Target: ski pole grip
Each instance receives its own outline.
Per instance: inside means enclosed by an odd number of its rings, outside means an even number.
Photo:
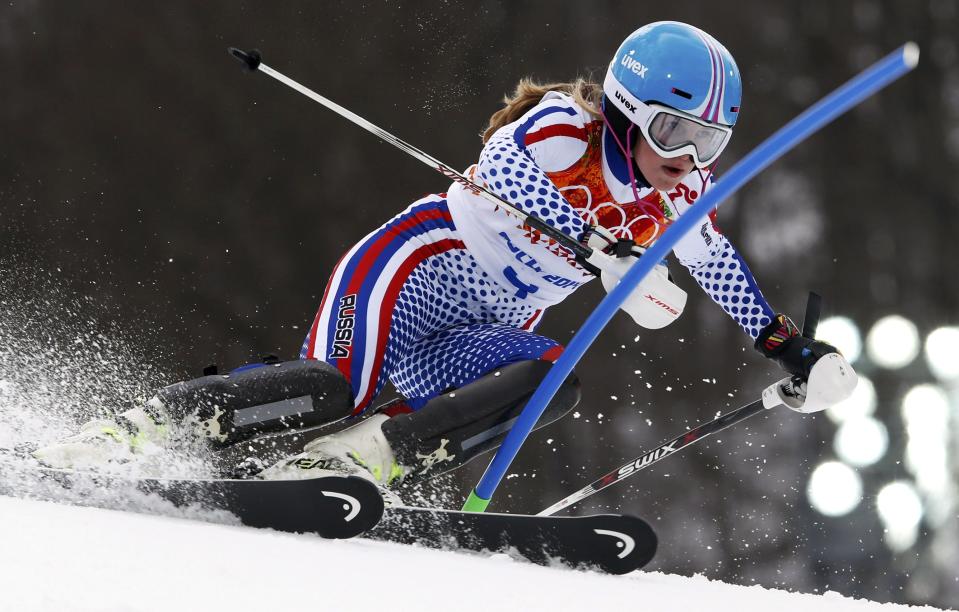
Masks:
[[[229,53],[243,63],[249,71],[256,71],[261,63],[262,59],[260,52],[255,49],[247,52],[235,47],[229,47],[228,49]]]
[[[821,315],[822,303],[822,297],[818,294],[814,292],[810,292],[807,300],[807,304],[802,332],[802,336],[807,338],[814,339],[816,334],[817,329]]]

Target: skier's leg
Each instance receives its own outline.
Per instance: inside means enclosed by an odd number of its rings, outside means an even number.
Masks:
[[[429,477],[457,468],[484,452],[498,447],[529,399],[562,351],[562,347],[552,340],[523,330],[500,324],[477,324],[454,330],[447,330],[419,343],[399,368],[393,379],[398,389],[408,397],[412,413],[395,415],[382,425],[385,438],[389,441],[399,463],[412,468],[412,475]],[[563,384],[538,422],[537,429],[562,417],[578,403],[580,398],[579,382],[574,373]],[[421,384],[426,376],[436,381],[428,385]],[[453,363],[462,363],[463,367],[449,367]]]
[[[354,414],[360,414],[370,407],[396,367],[409,353],[419,340],[441,329],[476,319],[471,303],[463,298],[464,291],[480,292],[487,282],[459,239],[443,198],[434,195],[420,201],[349,252],[335,269],[319,311],[303,346],[301,357],[323,359],[336,367],[351,384]],[[391,462],[383,459],[384,470],[372,465],[382,463],[370,451],[363,458],[346,452],[321,460],[308,456],[298,456],[278,463],[260,474],[263,478],[312,478],[328,470],[356,472],[357,464],[369,460],[375,480],[389,480],[393,474]],[[369,474],[361,466],[360,473]]]
[[[325,424],[364,411],[379,393],[397,359],[417,337],[414,325],[424,326],[427,302],[417,298],[430,282],[430,258],[464,246],[457,239],[443,198],[434,196],[422,199],[356,244],[335,266],[316,317],[301,351],[301,360],[245,370],[229,381],[215,375],[169,387],[158,395],[178,421],[195,413],[202,434],[220,444],[230,444],[263,432]]]
[[[393,382],[401,392],[408,394],[406,413],[374,415],[353,428],[316,440],[307,445],[304,453],[281,463],[286,473],[323,468],[328,462],[353,463],[366,468],[380,484],[390,484],[406,476],[429,477],[459,467],[479,454],[498,446],[561,350],[553,340],[502,324],[472,324],[442,331],[416,344],[394,373]],[[539,424],[543,426],[561,417],[579,402],[579,385],[575,376],[570,376],[550,403]]]
[[[197,423],[200,434],[222,445],[288,426],[318,425],[364,411],[382,389],[395,362],[420,335],[432,332],[443,321],[431,321],[429,310],[437,307],[433,296],[442,295],[441,288],[431,286],[436,276],[427,260],[465,247],[458,239],[444,198],[432,195],[417,202],[354,246],[338,263],[328,284],[318,313],[301,352],[302,361],[229,374],[229,380],[216,375],[176,384],[161,391],[147,406],[129,411],[113,421],[91,423],[78,435],[35,453],[39,460],[58,467],[73,467],[86,450],[91,450],[91,464],[107,459],[128,460],[143,447],[143,431],[167,434],[167,422]]]
[[[551,367],[551,361],[530,360],[513,363],[497,369],[469,385],[434,398],[417,411],[395,416],[382,424],[384,438],[390,443],[397,463],[410,467],[410,476],[428,478],[457,468],[488,450],[498,448],[529,399]],[[537,423],[536,429],[556,421],[578,404],[580,397],[580,383],[574,373],[564,382]]]
[[[98,419],[85,424],[77,434],[34,452],[34,456],[46,465],[63,468],[99,465],[107,461],[120,462],[131,460],[138,454],[150,454],[168,447],[180,436],[205,439],[215,446],[226,446],[262,433],[321,425],[347,416],[353,409],[349,385],[336,369],[324,362],[302,360],[286,362],[272,360],[267,363],[252,364],[223,375],[209,375],[165,387],[143,406],[130,409],[111,419]]]
[[[351,385],[354,414],[360,414],[369,408],[386,383],[395,365],[408,351],[413,342],[441,328],[460,323],[459,318],[441,317],[438,312],[455,310],[442,277],[443,260],[466,248],[457,234],[444,197],[429,196],[420,200],[352,248],[335,267],[314,320],[301,349],[300,358],[322,360],[336,367]]]
[[[157,397],[171,421],[187,425],[193,433],[217,446],[226,446],[265,433],[316,426],[338,420],[348,415],[352,407],[349,385],[339,372],[327,363],[313,360],[302,360],[283,362],[273,359],[265,363],[251,364],[224,375],[214,374],[168,386],[158,392]]]

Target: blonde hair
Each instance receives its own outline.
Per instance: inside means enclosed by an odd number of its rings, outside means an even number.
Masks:
[[[541,101],[544,95],[551,91],[558,91],[570,95],[576,103],[594,117],[600,117],[600,103],[602,96],[602,87],[590,79],[578,77],[572,82],[560,83],[539,83],[528,77],[524,77],[519,82],[512,96],[505,96],[503,100],[505,106],[490,117],[489,124],[482,134],[482,139],[484,144],[491,138],[494,132],[503,126],[515,121],[531,108]]]

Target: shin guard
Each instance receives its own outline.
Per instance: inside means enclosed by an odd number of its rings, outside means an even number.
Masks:
[[[225,375],[210,375],[172,385],[160,390],[157,395],[172,420],[193,426],[201,437],[207,438],[214,446],[223,447],[264,433],[321,425],[349,416],[353,408],[350,385],[338,370],[325,362],[316,360],[299,360],[257,365],[240,369]]]
[[[529,360],[504,366],[461,388],[436,397],[417,411],[392,417],[382,425],[382,430],[394,451],[397,462],[413,470],[409,477],[431,477],[459,467],[483,452],[498,447],[533,393],[553,364],[547,361]],[[580,386],[575,374],[571,374],[556,394],[537,424],[538,428],[557,420],[579,403]]]

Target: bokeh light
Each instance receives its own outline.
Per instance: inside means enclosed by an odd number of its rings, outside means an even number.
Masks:
[[[862,350],[862,343],[861,334],[855,323],[847,317],[836,316],[827,318],[820,322],[816,334],[817,338],[828,342],[838,348],[849,362],[853,363],[860,357]]]
[[[873,326],[866,339],[866,346],[869,357],[873,362],[881,367],[892,369],[904,367],[913,361],[918,354],[920,347],[919,335],[915,324],[900,315],[891,315],[878,320]]]
[[[925,357],[929,368],[934,375],[941,380],[947,381],[959,378],[959,354],[957,350],[959,346],[959,327],[941,327],[932,331],[927,337],[925,343]]]
[[[921,500],[915,489],[910,483],[903,481],[898,481],[889,484],[881,489],[877,497],[877,507],[880,518],[886,530],[885,540],[891,549],[898,552],[902,552],[914,544],[918,536],[918,528],[923,515],[923,508]]]
[[[816,467],[811,476],[807,488],[807,497],[815,510],[824,515],[833,517],[845,515],[854,509],[860,502],[862,498],[862,483],[860,477],[853,469],[841,462],[830,461],[823,463]]]
[[[913,387],[905,395],[902,402],[901,413],[909,435],[928,439],[937,438],[947,438],[949,434],[948,427],[950,416],[950,406],[949,399],[945,391],[937,385],[929,384],[921,384]]]
[[[910,389],[903,398],[901,412],[907,435],[905,462],[907,469],[915,476],[919,489],[928,495],[935,496],[942,494],[949,485],[948,460],[949,427],[951,410],[949,399],[945,391],[940,386],[929,384],[921,384]]]
[[[839,457],[845,462],[856,467],[865,467],[873,464],[883,457],[888,448],[888,433],[884,424],[872,417],[856,417],[845,421],[840,427],[836,434],[834,441],[834,449]]]
[[[840,424],[849,419],[871,416],[876,410],[877,398],[875,388],[871,380],[860,374],[857,385],[850,397],[843,401],[835,404],[826,410],[826,414],[833,422]]]

